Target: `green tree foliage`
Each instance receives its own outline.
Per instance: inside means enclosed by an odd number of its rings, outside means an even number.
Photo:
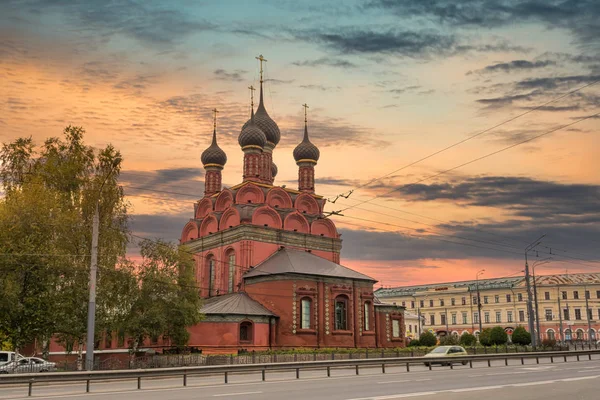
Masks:
[[[467,332],[466,332],[460,336],[460,344],[464,346],[472,346],[476,344],[477,340],[477,339],[474,335]]]
[[[59,250],[54,246],[56,242],[50,233],[55,221],[53,217],[60,213],[60,204],[54,192],[40,185],[31,185],[18,191],[8,191],[0,206],[0,290],[0,329],[10,340],[16,351],[37,339],[42,340],[50,336],[54,328],[54,320],[53,315],[57,299],[56,288],[60,281],[55,271],[60,268]]]
[[[198,289],[195,285],[194,262],[190,254],[183,249],[167,242],[145,240],[140,243],[141,249],[142,261],[140,265],[135,266],[131,264],[122,268],[137,268],[136,281],[129,284],[130,293],[126,298],[130,300],[122,310],[119,324],[130,339],[130,346],[133,354],[144,341],[150,338],[157,338],[162,335],[173,345],[180,346],[187,344],[189,334],[186,328],[200,321],[200,300]]]
[[[512,341],[514,344],[521,345],[529,345],[531,342],[531,335],[524,327],[518,326],[513,332],[512,337]]]
[[[435,346],[437,343],[437,339],[433,333],[429,332],[423,332],[420,336],[419,340],[422,346],[426,346],[428,347]]]
[[[8,336],[2,332],[0,332],[0,351],[8,351],[12,350],[12,345],[8,339]]]
[[[421,346],[419,339],[414,339],[409,342],[408,347],[416,347]]]
[[[487,347],[487,346],[491,346],[493,344],[491,338],[491,330],[490,328],[486,328],[480,333],[479,338],[479,340],[480,344]]]
[[[459,336],[457,335],[449,334],[451,335],[446,335],[441,337],[440,340],[440,345],[458,345],[459,343]]]
[[[508,336],[504,328],[503,328],[499,326],[492,328],[490,332],[490,340],[493,345],[502,345],[507,343],[508,341]]]
[[[0,258],[0,269],[7,272],[0,275],[0,330],[4,331],[17,349],[36,340],[46,342],[54,333],[63,344],[78,342],[81,351],[86,331],[88,286],[91,246],[92,218],[97,205],[100,217],[98,266],[97,327],[99,332],[111,325],[109,310],[114,306],[104,303],[108,296],[114,296],[113,282],[115,266],[120,258],[124,257],[128,241],[127,206],[123,192],[117,182],[121,159],[120,153],[110,145],[98,151],[83,143],[83,128],[69,126],[64,131],[63,138],[49,138],[38,149],[30,138],[21,138],[3,145],[0,155],[0,176],[5,197],[0,203],[0,252],[12,256]]]

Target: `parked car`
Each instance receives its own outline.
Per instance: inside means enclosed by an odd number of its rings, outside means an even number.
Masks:
[[[4,365],[22,357],[22,356],[14,352],[10,351],[0,351],[0,366]]]
[[[45,372],[50,372],[56,370],[56,364],[37,357],[28,357],[26,358],[20,358],[14,361],[12,361],[4,365],[0,366],[0,374],[26,373]]]
[[[439,346],[434,349],[423,357],[426,358],[446,358],[450,359],[457,356],[467,356],[468,354],[464,348],[460,346]],[[427,366],[434,364],[449,365],[453,363],[451,361],[445,362],[440,361],[432,362],[427,362],[423,363]],[[467,365],[467,361],[460,361],[463,365]]]

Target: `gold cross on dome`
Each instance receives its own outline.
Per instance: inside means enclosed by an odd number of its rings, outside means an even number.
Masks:
[[[252,85],[247,88],[250,89],[251,93],[251,105],[253,108],[253,94],[256,89]]]
[[[304,108],[305,120],[305,124],[307,121],[307,110],[309,107],[306,103],[302,105]]]
[[[217,113],[219,112],[215,107],[212,111],[214,115],[214,128],[216,131],[217,119]]]
[[[263,56],[262,54],[256,57],[255,58],[260,61],[260,81],[262,84],[263,80],[263,62],[267,62],[267,61]]]

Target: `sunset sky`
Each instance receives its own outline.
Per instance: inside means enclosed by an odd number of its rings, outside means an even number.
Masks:
[[[584,87],[600,79],[600,3],[596,0],[461,0],[372,0],[335,2],[288,0],[227,1],[3,0],[0,7],[0,139],[5,143],[21,136],[31,136],[39,143],[71,124],[85,127],[87,143],[99,147],[111,143],[123,152],[124,166],[121,180],[132,206],[132,229],[139,236],[176,240],[193,211],[193,203],[203,194],[203,171],[199,155],[209,145],[212,131],[211,108],[219,108],[218,141],[229,157],[222,176],[225,187],[241,182],[243,156],[236,139],[250,112],[249,85],[258,86],[258,54],[266,57],[265,101],[267,110],[280,127],[283,136],[273,155],[279,171],[275,184],[297,186],[297,169],[291,151],[301,141],[304,103],[309,103],[309,136],[322,152],[316,171],[316,192],[331,198],[378,178],[384,177],[325,207],[327,211],[345,210],[334,218],[343,239],[342,263],[376,278],[384,286],[473,279],[478,270],[487,269],[483,277],[518,275],[524,266],[524,248],[542,234],[547,235],[539,249],[539,259],[553,253],[553,261],[538,268],[538,273],[600,272],[600,110],[600,83]],[[532,112],[410,167],[406,166],[433,153],[528,111]],[[451,171],[438,173],[571,123],[569,127]],[[550,103],[544,104],[578,88],[576,92]]]

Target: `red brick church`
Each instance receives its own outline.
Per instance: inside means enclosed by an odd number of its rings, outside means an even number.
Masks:
[[[240,349],[253,350],[308,347],[313,348],[376,348],[404,346],[404,307],[380,303],[373,293],[374,279],[339,264],[342,241],[334,223],[323,215],[325,199],[315,193],[315,168],[320,156],[319,150],[310,140],[305,116],[304,136],[292,153],[298,167],[298,190],[274,185],[278,167],[273,163],[273,153],[280,140],[280,129],[267,113],[263,99],[263,81],[261,67],[260,100],[255,113],[253,104],[250,118],[242,127],[238,140],[244,155],[242,182],[230,188],[222,188],[221,175],[228,158],[217,143],[216,120],[211,144],[200,156],[205,170],[205,196],[195,204],[193,217],[183,228],[181,240],[195,255],[198,285],[205,300],[201,311],[205,316],[202,322],[190,328],[190,345],[206,352],[234,352]]]

